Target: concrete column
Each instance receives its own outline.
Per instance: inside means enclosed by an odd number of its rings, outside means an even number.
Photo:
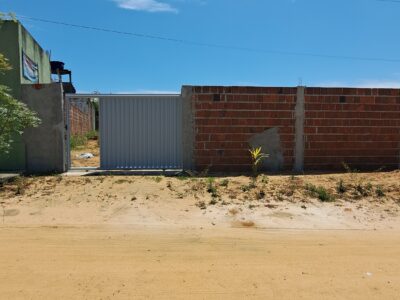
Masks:
[[[183,170],[192,170],[194,167],[194,151],[195,137],[194,114],[194,106],[192,98],[193,90],[192,86],[183,86],[181,91],[182,103],[182,124],[183,128],[182,133],[182,139],[183,143],[182,147],[183,157]]]
[[[21,91],[22,101],[31,109],[36,112],[41,120],[41,124],[36,128],[29,128],[24,131],[23,138],[25,143],[26,153],[26,171],[29,173],[61,173],[66,171],[66,151],[65,138],[64,115],[63,90],[62,84],[58,83],[40,85],[40,89],[32,85],[22,85]]]
[[[304,133],[305,111],[305,86],[297,86],[297,97],[295,111],[295,149],[294,158],[295,156],[294,171],[297,172],[302,172],[304,169],[304,143],[305,145],[304,137]]]

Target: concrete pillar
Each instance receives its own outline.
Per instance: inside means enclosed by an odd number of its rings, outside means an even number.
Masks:
[[[297,97],[295,111],[295,149],[294,158],[295,156],[294,171],[297,172],[302,172],[304,169],[304,143],[305,145],[304,137],[304,133],[305,111],[305,86],[297,86]]]
[[[192,99],[193,90],[192,86],[183,86],[181,91],[182,103],[182,124],[183,128],[182,135],[183,147],[182,145],[183,157],[183,170],[192,170],[194,167],[194,154],[195,134],[193,102]]]
[[[26,149],[26,171],[29,173],[61,173],[66,171],[66,149],[65,138],[64,115],[63,90],[62,84],[58,83],[40,85],[39,89],[33,85],[22,85],[21,91],[22,101],[31,109],[36,112],[41,120],[41,124],[36,128],[29,128],[24,131],[23,137]]]

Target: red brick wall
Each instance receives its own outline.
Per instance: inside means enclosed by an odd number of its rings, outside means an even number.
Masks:
[[[71,106],[70,104],[70,134],[73,135],[81,135],[85,134],[90,131],[93,130],[92,121],[92,110],[89,109],[87,113],[82,112],[80,109],[72,104]]]
[[[311,88],[305,88],[304,153],[304,170],[343,170],[343,162],[354,168],[362,169],[395,168],[399,167],[400,141],[400,89]],[[202,170],[210,166],[213,171],[244,171],[250,169],[249,145],[248,141],[253,135],[275,127],[279,128],[284,158],[284,169],[293,170],[295,139],[295,111],[297,88],[225,87],[202,86],[193,88],[192,98],[194,111],[195,135],[195,148],[194,153],[196,170]]]
[[[284,159],[284,167],[290,169],[293,164],[294,142],[294,111],[297,88],[267,88],[245,87],[194,87],[192,99],[194,103],[195,143],[195,163],[196,169],[201,170],[211,166],[212,171],[248,171],[251,163],[248,150],[249,146],[248,141],[254,134],[261,133],[270,128],[278,127],[282,144]]]
[[[354,168],[365,169],[376,169],[384,166],[388,168],[396,168],[399,164],[400,122],[400,89],[364,89],[342,88],[305,88],[305,170],[313,169],[324,170],[343,169],[342,162],[349,164]]]

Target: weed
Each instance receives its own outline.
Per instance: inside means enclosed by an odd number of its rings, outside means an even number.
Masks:
[[[283,201],[284,199],[282,194],[279,190],[275,195],[276,200],[279,201]]]
[[[85,134],[86,139],[91,140],[96,140],[98,137],[98,132],[94,130],[90,131]]]
[[[119,179],[115,181],[115,184],[122,184],[128,182],[128,180],[124,179]]]
[[[320,201],[325,202],[330,202],[334,201],[334,198],[324,187],[320,186],[316,187],[315,185],[311,184],[306,184],[305,189],[309,192],[311,196],[318,198]]]
[[[262,190],[261,190],[256,193],[256,197],[259,201],[260,200],[264,199],[266,195],[264,191]]]
[[[205,210],[207,207],[205,202],[204,201],[200,201],[196,203],[196,206],[203,210]]]
[[[87,144],[87,137],[84,135],[71,135],[70,138],[70,147],[71,149],[75,149],[79,147],[81,147]]]
[[[243,192],[247,192],[251,190],[256,188],[256,179],[254,178],[253,177],[248,185],[243,185],[242,184],[241,189]]]
[[[340,194],[344,194],[347,190],[347,188],[343,180],[344,179],[340,179],[336,186],[336,191]]]
[[[373,171],[375,172],[381,172],[387,167],[384,166],[379,167],[377,170]]]
[[[85,177],[84,182],[87,183],[91,183],[91,179],[87,177]]]
[[[249,149],[252,161],[252,166],[253,176],[256,177],[258,173],[258,169],[260,164],[262,163],[264,159],[268,157],[269,155],[266,154],[262,152],[261,153],[262,147],[256,147],[258,148],[253,148]]]
[[[376,188],[375,192],[378,197],[384,197],[385,195],[385,193],[382,186],[380,185],[379,184]]]
[[[228,187],[229,181],[228,179],[223,179],[220,184],[220,186],[224,187]]]
[[[351,168],[347,163],[343,162],[342,161],[342,165],[346,172],[352,174],[360,172],[356,169],[351,169]]]
[[[19,178],[16,178],[14,182],[15,182],[16,186],[16,190],[15,194],[17,195],[21,195],[25,194],[25,189],[26,191],[27,184],[25,179],[21,177],[17,177]]]
[[[266,184],[269,182],[269,178],[265,175],[264,174],[260,176],[260,179],[261,183]]]
[[[230,191],[228,196],[230,200],[231,198],[232,200],[237,198],[237,196],[236,192],[232,191]]]
[[[373,188],[371,183],[369,183],[365,185],[364,186],[362,182],[359,182],[354,186],[355,192],[356,197],[358,195],[363,197],[367,197],[367,196],[371,195],[372,188]]]
[[[207,192],[210,193],[213,198],[214,198],[218,197],[218,193],[217,188],[215,185],[215,179],[210,177],[210,178],[207,179]]]
[[[54,176],[56,177],[55,178],[58,183],[60,183],[61,182],[63,178],[62,175],[58,174]]]
[[[217,199],[213,197],[210,201],[209,204],[210,205],[216,205],[217,203]]]
[[[204,170],[199,173],[199,177],[205,177],[207,176],[212,165],[208,165]]]
[[[167,188],[171,190],[172,191],[173,190],[171,181],[167,181],[167,185],[166,183]]]
[[[196,192],[204,190],[205,186],[205,185],[204,181],[195,179],[192,179],[191,182],[192,183],[188,191],[188,192],[192,192],[192,193],[196,194]]]
[[[334,201],[334,197],[323,187],[318,187],[317,191],[318,197],[318,199],[322,201],[323,202],[330,202]]]
[[[162,177],[158,176],[154,178],[154,180],[157,184],[158,183],[162,181]]]
[[[258,168],[265,158],[269,157],[269,155],[262,152],[261,153],[262,147],[256,147],[258,148],[253,148],[249,149],[249,151],[251,155],[252,162],[252,166],[253,176],[256,177],[258,173]]]
[[[103,176],[101,177],[97,177],[97,181],[98,180],[101,182],[99,183],[103,183],[106,178]]]
[[[240,187],[243,192],[248,192],[252,189],[251,185],[243,185]]]
[[[179,175],[181,176],[177,176],[177,179],[180,180],[185,181],[183,180],[187,180],[190,178],[187,176]]]

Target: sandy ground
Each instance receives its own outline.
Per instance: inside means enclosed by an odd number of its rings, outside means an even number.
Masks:
[[[266,231],[250,229],[237,229],[213,231],[140,230],[136,228],[58,228],[41,227],[37,228],[1,228],[0,233],[0,291],[2,299],[397,299],[400,292],[400,235],[382,231]]]
[[[237,227],[315,229],[400,229],[400,171],[384,173],[315,175],[295,176],[259,176],[253,187],[251,179],[245,176],[225,178],[216,178],[210,183],[209,178],[192,178],[128,176],[66,177],[61,176],[25,178],[0,189],[0,203],[4,209],[2,221],[7,225],[62,225],[133,224],[151,227],[157,226],[205,228],[210,227]],[[335,198],[333,202],[322,202],[306,189],[310,185],[323,188]],[[337,184],[341,179],[347,192],[341,194],[336,191]],[[378,188],[382,193],[381,197],[376,196]],[[210,184],[214,191],[210,191]]]
[[[74,167],[99,167],[100,165],[100,156],[98,140],[88,140],[87,144],[84,146],[77,147],[76,149],[72,150],[71,151],[71,166]],[[80,156],[80,155],[85,153],[91,153],[95,156],[94,157],[87,159],[78,157]]]
[[[55,176],[26,178],[4,186],[0,190],[0,298],[9,299],[290,299],[397,299],[400,292],[400,172],[389,173],[312,175],[304,176],[260,176],[255,182],[245,176],[214,179],[211,184],[208,178],[184,178],[128,176],[72,177]],[[335,201],[323,202],[307,188],[310,184],[326,188]],[[336,187],[341,179],[345,191],[339,192]]]

